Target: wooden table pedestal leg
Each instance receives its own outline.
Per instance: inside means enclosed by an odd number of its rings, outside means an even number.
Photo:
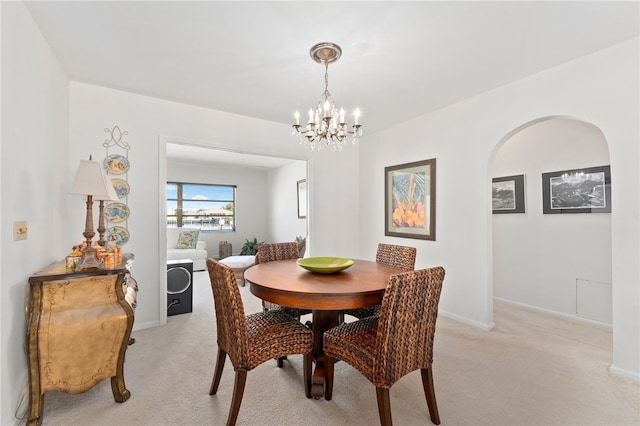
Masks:
[[[313,372],[311,394],[316,399],[323,397],[325,390],[325,372],[323,346],[323,336],[324,332],[338,325],[339,325],[339,311],[314,310],[312,328],[314,338],[313,349],[315,368]]]

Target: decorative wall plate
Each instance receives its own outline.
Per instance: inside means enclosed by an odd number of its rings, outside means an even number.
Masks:
[[[130,236],[129,232],[126,228],[119,226],[115,226],[109,228],[106,232],[106,238],[108,242],[114,243],[119,246],[126,244],[129,240]]]
[[[113,178],[112,181],[115,190],[117,194],[119,199],[125,198],[125,197],[129,195],[130,190],[130,186],[127,181],[124,180],[119,178]]]
[[[109,173],[118,175],[126,173],[130,169],[130,164],[127,158],[121,155],[115,154],[111,154],[105,158],[103,163],[105,170]]]
[[[105,213],[105,218],[111,222],[117,223],[125,221],[130,216],[130,211],[127,205],[118,201],[113,203],[109,203],[105,208],[104,215]]]

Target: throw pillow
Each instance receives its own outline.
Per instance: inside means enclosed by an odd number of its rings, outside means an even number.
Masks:
[[[178,249],[195,249],[197,243],[200,230],[194,229],[187,230],[182,230],[179,235],[177,244],[175,248]]]

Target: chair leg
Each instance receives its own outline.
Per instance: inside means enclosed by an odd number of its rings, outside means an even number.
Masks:
[[[421,369],[422,380],[423,384],[424,391],[427,402],[431,420],[434,424],[439,425],[440,421],[436,400],[433,379],[432,368],[431,366],[425,369]]]
[[[223,370],[226,358],[226,352],[219,348],[218,349],[218,357],[216,363],[216,367],[209,394],[212,395],[216,394],[219,384]]]
[[[311,398],[311,386],[312,384],[311,379],[312,373],[313,355],[313,351],[304,354],[303,363],[303,376],[305,389],[305,393],[307,398]]]
[[[325,378],[325,392],[324,396],[325,400],[332,400],[332,395],[334,376],[334,366],[335,360],[325,354],[324,358]]]
[[[227,422],[227,426],[233,426],[236,424],[237,418],[242,400],[244,390],[246,381],[247,370],[238,369],[236,371],[233,394],[230,412]]]
[[[391,426],[392,422],[389,393],[389,388],[376,387],[376,391],[380,421],[382,426]]]

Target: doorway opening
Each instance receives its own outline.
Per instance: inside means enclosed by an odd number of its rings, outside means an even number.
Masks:
[[[509,214],[492,214],[493,294],[495,300],[604,325],[611,325],[612,309],[611,295],[612,283],[611,215],[606,213],[545,214],[543,210],[543,184],[549,184],[542,179],[542,173],[561,171],[569,172],[596,166],[608,166],[610,162],[607,140],[596,126],[576,119],[563,117],[548,117],[524,124],[504,138],[496,148],[492,166],[494,179],[509,176],[523,176],[524,212]]]
[[[159,204],[159,256],[161,260],[160,307],[161,324],[166,323],[166,267],[162,259],[166,261],[168,248],[172,241],[167,241],[167,214],[173,206],[167,200],[167,182],[182,182],[192,184],[234,186],[236,191],[234,203],[234,227],[201,228],[198,239],[206,243],[207,257],[219,258],[221,248],[231,249],[233,255],[238,255],[246,240],[269,241],[292,241],[297,237],[308,237],[308,215],[303,218],[298,217],[297,181],[307,181],[309,165],[306,159],[279,157],[263,153],[236,151],[203,143],[161,137],[159,141],[159,179],[160,183]],[[198,194],[190,194],[190,205],[197,207]]]

